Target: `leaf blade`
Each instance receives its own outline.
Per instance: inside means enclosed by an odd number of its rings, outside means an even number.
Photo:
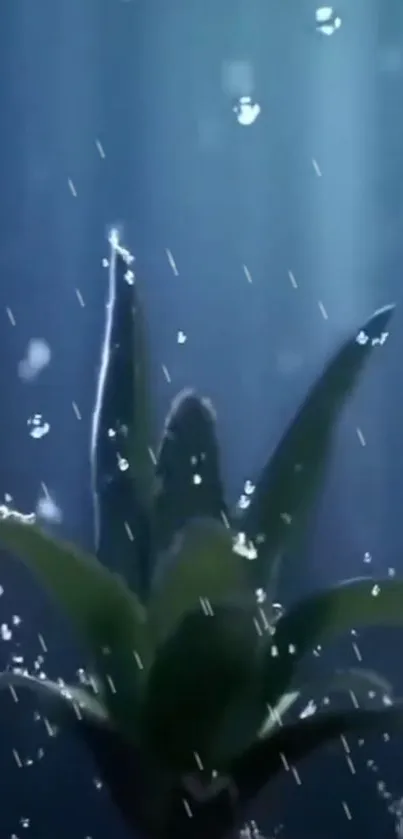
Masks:
[[[149,377],[144,330],[144,320],[137,287],[131,265],[133,258],[119,243],[117,231],[112,231],[110,238],[109,281],[105,326],[91,434],[91,477],[94,506],[94,522],[96,553],[103,563],[123,574],[130,585],[143,595],[147,587],[149,524],[148,520],[154,484],[154,469],[149,453],[151,429],[151,419],[148,389]],[[130,535],[136,533],[136,541]]]
[[[78,708],[80,712],[86,719],[94,724],[101,724],[109,722],[109,715],[101,700],[82,687],[70,685],[62,685],[47,679],[39,679],[27,673],[12,671],[6,671],[0,674],[0,691],[8,688],[25,689],[35,694],[40,698],[51,703],[52,707],[58,706],[63,711],[74,712],[74,706]]]
[[[272,778],[284,769],[284,757],[291,763],[301,760],[323,745],[334,740],[343,734],[368,731],[403,730],[403,706],[401,702],[394,706],[380,710],[354,710],[328,714],[319,714],[291,725],[285,726],[277,730],[273,736],[261,741],[250,749],[247,754],[233,761],[229,771],[238,791],[238,800],[240,807],[243,807],[256,796]]]
[[[369,700],[369,692],[376,691],[382,693],[382,703],[386,699],[390,702],[393,692],[393,688],[389,681],[375,672],[370,670],[354,668],[347,668],[326,676],[326,675],[310,680],[296,687],[294,691],[284,694],[268,717],[259,733],[259,737],[263,738],[271,735],[276,728],[282,724],[285,716],[299,700],[305,700],[309,697],[316,697],[321,699],[335,693],[347,693],[354,696],[354,700],[362,709]],[[309,703],[300,714],[301,720],[310,714]]]
[[[285,433],[261,474],[247,509],[238,516],[237,524],[250,541],[255,542],[258,536],[263,535],[265,539],[253,568],[256,573],[257,584],[265,587],[272,574],[278,571],[276,567],[278,558],[288,548],[303,525],[306,517],[318,494],[330,451],[333,429],[346,402],[357,383],[358,378],[374,347],[382,341],[395,307],[391,305],[376,311],[353,337],[346,340],[327,365]]]
[[[176,533],[180,531],[189,519],[205,517],[221,520],[222,514],[227,512],[223,482],[221,474],[219,443],[217,437],[215,412],[210,401],[190,389],[184,389],[173,400],[167,417],[157,456],[156,472],[159,489],[155,499],[154,512],[154,522],[158,552],[169,548]]]
[[[195,609],[200,611],[203,601],[214,605],[224,601],[246,598],[252,595],[246,566],[247,560],[234,551],[232,533],[218,522],[210,519],[195,519],[188,523],[165,558],[165,565],[161,562],[154,575],[148,607],[149,620],[159,640],[163,640],[177,627],[184,616]]]
[[[214,609],[213,615],[206,615],[201,611],[188,613],[177,629],[159,649],[150,672],[143,700],[140,727],[145,739],[145,746],[159,756],[166,765],[170,765],[182,772],[190,772],[197,767],[195,754],[199,755],[206,768],[215,769],[216,747],[216,733],[228,708],[233,706],[245,687],[255,676],[260,639],[249,612],[241,607],[221,606]]]
[[[273,706],[277,700],[288,688],[294,676],[298,663],[306,652],[312,649],[318,644],[322,644],[353,628],[369,626],[403,626],[403,580],[372,580],[365,577],[346,581],[330,589],[316,593],[298,602],[278,620],[272,641],[276,653],[274,657],[269,650],[266,660],[265,683],[272,686],[266,694],[266,701]]]
[[[129,706],[135,700],[152,659],[152,649],[149,638],[145,611],[136,597],[118,577],[107,570],[95,557],[70,544],[54,538],[43,532],[32,520],[3,506],[0,510],[0,542],[11,552],[18,555],[29,570],[33,572],[69,618],[77,631],[94,655],[100,675],[106,687],[108,707],[129,725],[132,712]],[[141,657],[142,668],[136,665],[135,652]],[[108,676],[115,682],[112,690]]]

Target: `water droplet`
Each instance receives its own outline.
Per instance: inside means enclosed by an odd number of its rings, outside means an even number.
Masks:
[[[329,36],[341,27],[342,22],[340,16],[337,15],[332,6],[318,7],[315,14],[316,22],[316,27],[317,31],[324,35]]]
[[[18,363],[18,375],[25,381],[33,380],[50,362],[51,358],[51,351],[49,345],[42,339],[32,339],[28,345],[25,358]]]
[[[261,112],[261,108],[259,104],[253,101],[250,96],[241,96],[233,108],[234,113],[236,114],[238,123],[243,126],[249,126],[255,122]]]
[[[117,455],[118,461],[118,467],[120,471],[127,471],[129,468],[129,464],[127,460],[119,455]]]
[[[4,623],[0,625],[0,634],[1,638],[3,641],[7,641],[11,640],[12,636],[12,632],[9,627],[8,624]]]
[[[35,439],[39,439],[49,433],[50,429],[50,424],[43,420],[42,414],[35,414],[27,420],[27,424],[30,428],[29,433],[31,437]]]
[[[39,499],[36,508],[36,512],[38,517],[50,522],[56,523],[60,523],[62,520],[62,513],[60,508],[56,504],[52,498],[48,495],[45,495]]]

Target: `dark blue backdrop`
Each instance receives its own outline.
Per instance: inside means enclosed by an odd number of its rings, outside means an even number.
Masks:
[[[227,485],[233,501],[246,478],[252,478],[326,356],[344,333],[382,303],[402,300],[403,122],[400,114],[403,88],[403,8],[397,0],[339,0],[342,27],[330,38],[316,32],[314,0],[84,0],[3,0],[0,12],[0,389],[1,400],[0,491],[11,495],[19,509],[32,510],[46,485],[62,512],[61,533],[91,546],[92,518],[89,473],[89,437],[105,312],[107,231],[117,223],[136,258],[136,272],[143,289],[151,331],[156,434],[173,395],[184,386],[195,386],[212,397],[217,409]],[[403,349],[402,313],[397,310],[390,339],[372,363],[340,426],[332,468],[317,519],[287,593],[370,571],[403,573],[401,522],[403,475],[401,360]],[[1,705],[5,723],[0,740],[0,835],[79,839],[124,836],[124,829],[96,780],[90,759],[76,743],[49,737],[28,700],[6,697]],[[351,775],[341,746],[300,766],[301,786],[286,774],[261,804],[259,820],[267,835],[281,823],[283,837],[310,839],[345,836],[388,839],[396,835],[396,818],[387,808],[403,796],[401,743],[377,738],[366,746],[352,745],[356,774]],[[2,556],[0,618],[14,633],[0,644],[1,666],[17,654],[30,668],[43,652],[37,633],[42,633],[48,648],[44,665],[51,676],[71,677],[82,662],[68,629],[18,565]],[[377,632],[364,637],[359,643],[366,666],[381,666],[401,687],[399,634]],[[18,365],[31,338],[45,339],[52,353],[49,367],[30,385],[18,377]],[[253,126],[240,126],[233,111],[234,97],[251,92],[262,111]],[[248,62],[253,90],[227,89],[231,62]],[[30,437],[28,420],[37,412],[51,426],[41,439]],[[356,662],[349,639],[329,653],[329,661]],[[179,329],[188,337],[184,344],[176,342]],[[173,255],[178,273],[172,270],[167,250]],[[18,768],[13,747],[24,765]],[[342,801],[353,814],[349,822]]]

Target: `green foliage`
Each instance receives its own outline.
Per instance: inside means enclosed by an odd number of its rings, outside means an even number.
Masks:
[[[361,734],[365,731],[403,731],[403,703],[397,703],[392,707],[374,710],[357,709],[335,713],[319,714],[286,726],[277,728],[272,737],[261,740],[245,753],[233,760],[229,768],[230,773],[239,794],[238,800],[239,806],[245,805],[258,794],[271,779],[283,769],[284,759],[294,764],[322,746],[338,738],[341,734],[357,733]]]
[[[281,694],[279,701],[269,714],[259,733],[259,738],[263,738],[273,734],[274,730],[282,723],[284,718],[297,702],[306,702],[310,696],[309,702],[327,699],[332,695],[337,693],[348,694],[353,701],[356,707],[365,708],[370,702],[372,709],[374,704],[373,697],[380,695],[382,703],[386,705],[392,703],[393,689],[389,681],[373,671],[364,669],[350,668],[334,672],[298,685],[295,690]],[[310,715],[310,709],[308,709],[306,716]]]
[[[248,592],[252,600],[245,559],[233,550],[233,538],[231,532],[220,523],[209,519],[191,520],[177,539],[166,558],[164,567],[160,564],[157,568],[151,588],[151,593],[148,605],[149,618],[159,640],[166,638],[179,624],[181,619],[189,612],[203,608],[208,611],[211,603],[217,604],[230,601],[246,599]]]
[[[306,653],[317,645],[329,642],[350,629],[368,626],[403,626],[403,580],[389,580],[353,579],[328,590],[313,595],[299,602],[281,617],[276,625],[273,638],[274,656],[269,650],[264,667],[266,684],[265,697],[268,704],[274,706],[283,692],[291,683],[296,673],[298,664]]]
[[[184,389],[173,400],[165,422],[161,441],[157,454],[156,472],[158,489],[154,505],[153,516],[155,543],[159,552],[169,549],[177,533],[193,518],[205,518],[219,520],[228,513],[221,473],[219,443],[217,437],[216,416],[211,402],[189,389]]]
[[[0,517],[0,539],[4,546],[19,556],[59,604],[87,646],[96,663],[99,674],[105,690],[105,700],[109,708],[122,717],[125,727],[132,736],[131,718],[138,703],[141,684],[152,660],[152,646],[147,627],[147,615],[137,598],[117,576],[112,574],[93,557],[77,547],[53,538],[45,533],[26,517],[3,508]],[[136,663],[135,652],[139,658],[141,666]]]
[[[180,771],[189,771],[196,767],[195,752],[206,766],[214,768],[215,752],[214,735],[223,721],[227,710],[244,690],[244,686],[252,683],[256,679],[259,650],[259,640],[250,610],[240,607],[216,606],[212,615],[205,615],[201,610],[189,614],[183,619],[175,633],[161,647],[150,673],[144,699],[141,726],[146,741],[150,743],[162,761]]]
[[[364,366],[375,347],[379,346],[395,307],[388,306],[375,312],[354,336],[347,340],[327,365],[266,465],[258,481],[249,506],[239,518],[238,526],[250,540],[263,539],[254,568],[256,575],[256,585],[267,587],[278,572],[276,561],[289,547],[301,533],[301,529],[319,494],[329,457],[334,429],[341,412],[356,386]]]
[[[149,450],[151,443],[148,357],[143,310],[135,283],[133,330],[129,339],[135,355],[132,366],[133,424],[128,430],[130,492],[139,499],[149,527],[148,560],[153,569],[144,605],[122,580],[82,550],[45,534],[31,519],[2,507],[0,518],[0,543],[23,560],[66,614],[94,660],[100,694],[95,696],[84,688],[68,688],[15,673],[0,675],[0,688],[10,685],[25,687],[64,712],[78,707],[82,713],[81,732],[93,750],[115,800],[133,829],[137,825],[131,791],[133,755],[143,754],[164,778],[161,808],[165,807],[175,783],[180,791],[184,776],[218,771],[236,783],[239,803],[245,804],[282,766],[282,754],[295,761],[344,731],[402,724],[403,712],[400,704],[381,710],[318,715],[284,726],[297,701],[311,697],[313,690],[352,692],[362,695],[369,686],[390,697],[392,692],[388,683],[376,674],[361,670],[334,673],[326,684],[299,685],[297,667],[303,656],[318,644],[359,625],[403,625],[403,581],[352,580],[296,604],[274,623],[269,599],[261,609],[255,601],[255,585],[271,590],[279,559],[300,530],[317,497],[328,462],[334,428],[368,358],[386,330],[393,306],[377,311],[354,337],[345,342],[325,369],[263,471],[247,511],[229,521],[221,481],[214,415],[210,405],[189,391],[171,409],[154,469]],[[235,545],[240,530],[251,542],[257,558],[248,560]],[[113,272],[121,259],[127,268],[130,256],[111,238]],[[200,490],[191,479],[192,470],[201,476]],[[164,823],[164,812],[158,812],[159,822]]]
[[[108,723],[108,711],[100,697],[90,693],[88,689],[74,685],[60,684],[47,679],[37,678],[21,672],[6,671],[0,675],[0,691],[8,688],[25,689],[36,695],[49,709],[57,717],[58,721],[63,720],[74,713],[79,718],[83,718],[92,723],[100,725]]]

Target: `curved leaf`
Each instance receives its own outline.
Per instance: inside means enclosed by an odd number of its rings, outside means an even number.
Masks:
[[[247,560],[233,550],[233,540],[231,532],[216,520],[200,519],[189,522],[165,557],[165,563],[161,562],[157,568],[152,582],[150,599],[148,606],[149,619],[158,640],[166,638],[177,626],[186,613],[204,606],[208,611],[209,603],[213,605],[225,601],[232,601],[252,596],[247,570]]]
[[[35,573],[41,582],[70,619],[75,629],[90,648],[97,661],[97,666],[106,686],[108,707],[129,725],[133,715],[136,697],[151,661],[152,655],[145,612],[136,597],[118,577],[112,574],[93,557],[76,547],[47,535],[32,522],[34,517],[24,516],[5,507],[0,507],[0,541],[6,548],[20,557],[29,569]]]
[[[52,708],[58,708],[61,714],[70,713],[75,710],[76,714],[95,724],[104,724],[109,722],[108,712],[101,700],[82,687],[69,685],[62,685],[47,679],[39,679],[24,672],[6,671],[0,674],[0,691],[8,688],[25,689],[35,694],[40,699],[50,703]]]
[[[192,390],[185,389],[174,398],[166,422],[157,458],[157,475],[159,490],[155,500],[154,517],[158,551],[169,549],[176,533],[181,530],[189,519],[197,517],[209,517],[221,520],[222,514],[227,512],[220,466],[219,446],[216,433],[216,417],[210,401],[201,397]]]
[[[166,821],[170,808],[171,795],[173,791],[173,780],[172,775],[153,762],[149,754],[142,752],[131,744],[117,731],[84,719],[74,728],[80,739],[84,739],[95,760],[100,777],[107,787],[112,800],[119,810],[133,836],[141,835],[162,839],[166,834]],[[187,823],[189,818],[183,808]]]
[[[144,697],[139,727],[143,734],[145,746],[153,751],[165,764],[183,772],[190,772],[198,767],[195,754],[199,755],[206,769],[215,769],[215,736],[228,708],[232,707],[247,685],[255,678],[261,638],[257,633],[250,610],[239,607],[221,606],[214,609],[213,615],[205,615],[202,611],[189,613],[182,621],[178,629],[160,648],[150,672]]]
[[[403,729],[403,706],[400,702],[394,706],[380,710],[358,710],[346,711],[330,714],[320,714],[277,729],[276,733],[253,746],[245,755],[233,761],[229,771],[238,791],[238,802],[241,808],[255,798],[268,782],[284,768],[284,757],[292,764],[306,757],[318,748],[344,734],[368,731],[386,731]]]
[[[228,769],[237,795],[235,799],[224,792],[206,804],[197,805],[197,802],[191,801],[192,816],[183,826],[183,800],[177,801],[167,831],[167,835],[193,839],[202,839],[207,836],[211,839],[222,839],[226,836],[236,834],[244,825],[247,812],[254,800],[274,777],[284,770],[284,759],[294,764],[322,746],[337,739],[343,734],[398,730],[403,729],[403,707],[401,703],[393,707],[374,711],[353,711],[327,715],[321,714],[279,729],[273,736],[254,745],[247,753],[233,761]]]
[[[147,554],[148,528],[147,516],[154,487],[154,471],[149,452],[151,428],[147,395],[148,372],[144,356],[143,317],[131,266],[132,256],[119,245],[118,236],[112,231],[110,239],[109,282],[105,329],[91,435],[91,470],[94,505],[96,553],[103,563],[122,573],[135,590],[143,592],[146,587],[143,569],[149,565]]]
[[[390,319],[395,307],[391,305],[375,312],[353,337],[345,342],[326,367],[292,422],[264,469],[259,479],[248,508],[239,517],[239,527],[251,541],[255,541],[260,537],[264,537],[264,542],[259,549],[259,555],[251,570],[256,572],[258,585],[265,585],[270,578],[278,557],[290,546],[317,497],[330,451],[333,430],[343,408],[357,383],[364,366],[375,346],[383,342]]]
[[[288,688],[294,676],[298,664],[304,654],[312,649],[318,644],[322,644],[351,629],[366,626],[403,626],[403,580],[375,580],[360,578],[346,581],[331,589],[317,593],[299,602],[278,620],[272,640],[272,649],[266,657],[266,672],[265,681],[267,686],[266,701],[273,707],[278,699]]]
[[[273,731],[283,724],[284,718],[296,703],[301,700],[305,703],[309,698],[309,703],[314,698],[321,700],[335,693],[348,693],[356,704],[362,706],[369,703],[373,706],[373,699],[369,697],[369,693],[376,692],[381,694],[381,700],[383,704],[393,696],[393,689],[391,684],[384,678],[374,671],[355,668],[349,668],[344,670],[340,670],[332,674],[308,681],[296,689],[283,695],[268,717],[259,733],[259,737],[263,738],[272,735]],[[311,714],[309,705],[300,714],[301,719]]]

